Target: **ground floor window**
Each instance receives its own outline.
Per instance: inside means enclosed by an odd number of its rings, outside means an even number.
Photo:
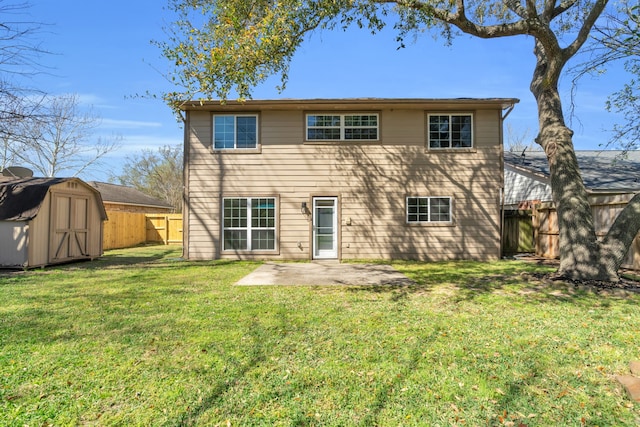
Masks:
[[[264,251],[276,250],[276,219],[275,198],[268,197],[266,198],[223,198],[223,250]]]
[[[406,204],[406,215],[407,223],[434,223],[451,222],[452,214],[452,206],[451,197],[407,197]]]

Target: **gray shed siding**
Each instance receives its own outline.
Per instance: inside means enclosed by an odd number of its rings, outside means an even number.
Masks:
[[[29,227],[27,221],[0,221],[0,242],[3,242],[0,246],[0,266],[5,267],[25,267],[28,263],[28,241],[29,237],[28,232]]]

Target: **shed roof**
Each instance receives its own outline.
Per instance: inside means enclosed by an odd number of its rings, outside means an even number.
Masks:
[[[576,155],[584,183],[588,190],[595,192],[613,191],[618,192],[629,191],[633,192],[640,191],[640,151],[638,150],[624,152],[615,150],[576,150]],[[517,170],[531,173],[547,179],[549,175],[549,166],[545,152],[524,152],[524,153],[505,152],[505,164]]]
[[[148,207],[156,207],[160,208],[173,209],[173,206],[163,201],[148,195],[134,188],[115,184],[94,181],[90,181],[87,183],[101,193],[103,201],[109,203],[115,203]]]
[[[97,197],[100,198],[100,194],[92,188],[88,186],[78,178],[19,178],[21,179],[0,180],[0,220],[7,221],[28,221],[36,217],[45,198],[48,192],[51,187],[68,181],[76,181],[81,183],[95,192]],[[106,214],[102,208],[101,216],[106,220]],[[98,206],[102,206],[101,200]]]

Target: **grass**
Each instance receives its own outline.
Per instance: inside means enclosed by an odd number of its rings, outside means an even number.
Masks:
[[[629,360],[640,359],[640,295],[597,294],[568,287],[543,285],[529,274],[547,268],[520,262],[393,263],[419,284],[408,287],[234,287],[235,282],[260,264],[247,262],[188,262],[180,260],[178,247],[146,247],[109,252],[99,261],[0,275],[0,425],[21,426],[111,425],[134,426],[425,426],[633,426],[640,421],[640,404],[631,403],[612,376],[627,373]]]

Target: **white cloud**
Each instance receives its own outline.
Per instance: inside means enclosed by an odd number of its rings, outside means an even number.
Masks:
[[[86,94],[75,94],[80,104],[97,107],[95,106],[99,106],[101,108],[110,108],[106,104],[106,100],[98,95],[96,94],[84,93]]]
[[[118,129],[128,129],[151,128],[158,128],[163,126],[162,122],[150,121],[122,120],[121,119],[101,119],[101,127],[111,129],[117,128]]]
[[[112,153],[116,156],[126,156],[130,154],[139,153],[143,150],[150,150],[154,151],[159,148],[167,145],[174,146],[183,142],[180,135],[173,137],[169,136],[141,135],[124,135],[117,152]]]

